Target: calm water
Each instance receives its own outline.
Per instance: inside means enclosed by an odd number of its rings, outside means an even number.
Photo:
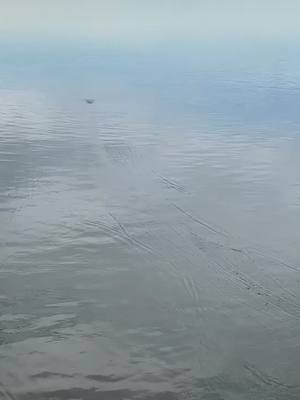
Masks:
[[[138,50],[111,50],[81,45],[77,48],[1,43],[0,92],[0,375],[0,399],[147,400],[199,399],[208,400],[299,399],[300,341],[300,113],[300,60],[296,45],[288,44],[200,46]],[[97,101],[90,106],[84,102],[84,97],[94,97]]]

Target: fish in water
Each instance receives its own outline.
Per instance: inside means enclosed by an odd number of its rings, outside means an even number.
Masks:
[[[86,103],[91,104],[92,104],[96,101],[95,100],[91,98],[87,98],[85,99]]]

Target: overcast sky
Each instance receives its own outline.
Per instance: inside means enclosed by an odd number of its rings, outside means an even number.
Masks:
[[[300,0],[0,0],[0,34],[8,34],[16,36],[33,35],[56,37],[73,37],[121,40],[158,40],[184,38],[192,38],[218,36],[229,36],[248,35],[258,37],[278,36],[285,37],[292,37],[300,34]]]

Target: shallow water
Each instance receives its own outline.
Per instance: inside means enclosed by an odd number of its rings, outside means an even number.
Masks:
[[[110,51],[95,47],[75,49],[9,46],[2,43],[0,93],[0,238],[1,242],[0,291],[0,399],[112,399],[170,400],[179,399],[229,400],[234,399],[299,399],[300,338],[300,252],[299,239],[300,217],[300,60],[292,44],[205,47]],[[96,98],[95,104],[86,104],[84,98]]]

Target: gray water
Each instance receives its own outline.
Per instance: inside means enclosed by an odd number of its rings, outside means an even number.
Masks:
[[[144,49],[106,49],[101,47],[6,44],[1,44],[0,89],[0,367],[0,399],[166,400],[181,399],[225,400],[272,399],[299,399],[300,341],[300,242],[300,61],[295,43],[175,46]],[[85,104],[86,97],[96,98],[95,104]]]

